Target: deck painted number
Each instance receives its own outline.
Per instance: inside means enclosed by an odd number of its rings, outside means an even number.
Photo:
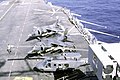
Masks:
[[[15,77],[14,80],[33,80],[33,78],[31,77]]]

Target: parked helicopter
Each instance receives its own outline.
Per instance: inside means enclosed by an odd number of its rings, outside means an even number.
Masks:
[[[59,55],[54,57],[55,56],[47,58],[46,58],[42,61],[39,62],[33,69],[33,70],[37,71],[39,71],[43,72],[41,71],[46,72],[54,72],[58,70],[72,70],[82,66],[89,65],[89,64],[84,63],[87,61],[83,59],[80,59],[81,57],[80,53],[63,53],[63,55]]]
[[[45,55],[49,55],[49,54],[59,54],[59,53],[63,53],[63,52],[73,52],[74,51],[75,52],[76,50],[75,50],[75,46],[71,44],[70,45],[67,44],[63,44],[63,43],[50,42],[50,43],[46,45],[46,44],[41,44],[37,46],[37,45],[34,46],[33,49],[29,51],[27,55],[26,58],[29,58],[29,57],[34,57],[34,56],[45,56]],[[71,45],[71,47],[70,46]],[[41,42],[40,43],[41,43]],[[68,47],[69,46],[69,47]]]

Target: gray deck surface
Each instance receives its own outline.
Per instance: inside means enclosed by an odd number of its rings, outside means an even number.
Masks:
[[[9,2],[8,4],[4,2],[5,3],[0,3],[0,80],[15,80],[16,77],[32,77],[33,79],[34,80],[52,80],[54,79],[52,74],[48,73],[41,73],[32,71],[32,69],[39,60],[19,60],[21,61],[15,60],[11,61],[7,61],[7,59],[12,58],[21,58],[26,56],[28,51],[32,49],[29,47],[25,47],[23,48],[17,47],[13,49],[12,53],[9,54],[6,50],[7,48],[7,44],[10,44],[18,46],[24,46],[29,45],[27,46],[32,46],[34,45],[36,41],[25,42],[25,41],[30,33],[32,32],[33,26],[35,26],[39,27],[48,25],[53,24],[56,20],[56,16],[59,16],[62,21],[62,25],[69,29],[71,29],[73,25],[69,22],[65,14],[63,13],[56,13],[52,18],[50,13],[38,14],[34,14],[37,12],[33,9],[39,9],[46,10],[46,11],[51,9],[51,7],[45,4],[43,0],[19,0],[15,2],[13,1],[15,0],[10,0],[7,2]],[[81,35],[75,35],[70,37],[73,40],[76,47],[82,49],[88,49],[88,45]],[[83,58],[86,58],[87,56],[87,51],[80,51],[80,54],[81,52]],[[72,34],[78,30],[74,29],[73,29],[71,33]],[[56,6],[55,8],[57,8]]]

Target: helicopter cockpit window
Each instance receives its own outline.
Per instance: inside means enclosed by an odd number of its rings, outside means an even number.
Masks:
[[[56,66],[56,64],[53,65]]]
[[[65,67],[69,67],[69,64],[64,64]]]
[[[51,67],[51,65],[52,64],[48,63],[48,67]]]
[[[120,72],[120,66],[118,66],[117,69],[118,72]]]
[[[61,64],[58,65],[61,66]]]
[[[47,60],[49,62],[52,60]]]

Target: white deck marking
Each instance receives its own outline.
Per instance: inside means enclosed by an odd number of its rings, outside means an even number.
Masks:
[[[72,30],[72,29],[76,28],[73,26],[68,32],[68,35]]]
[[[68,35],[79,35],[83,36],[83,34],[78,33],[80,32],[74,32],[76,33],[72,33]]]
[[[7,10],[0,18],[0,22],[10,10],[14,5],[17,0],[15,0],[13,3]]]
[[[29,14],[30,8],[31,8],[32,0],[30,0],[31,4],[30,4],[28,9],[26,13],[25,19],[23,25],[19,39],[18,44],[18,46],[21,40],[21,38],[23,34],[24,29],[27,19],[27,18]],[[13,64],[14,66],[15,61],[13,59],[12,63],[12,67],[11,65],[8,77],[8,80],[10,80],[11,73],[12,69]],[[16,51],[14,57],[18,54],[17,53],[18,48],[17,46]]]
[[[33,80],[33,78],[31,77],[26,77],[18,76],[13,79],[15,80]]]
[[[19,5],[28,5],[32,3],[23,3],[23,2]],[[40,3],[33,3],[35,6],[35,4],[38,5]]]

